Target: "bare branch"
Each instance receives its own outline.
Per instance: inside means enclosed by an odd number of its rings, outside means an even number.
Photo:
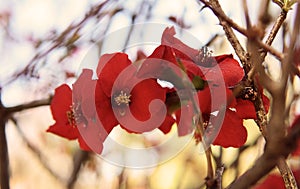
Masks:
[[[12,107],[10,107],[6,108],[6,111],[10,113],[20,112],[21,111],[33,108],[37,108],[37,107],[50,105],[50,104],[52,97],[51,95],[49,98],[33,101],[28,103]]]
[[[243,28],[242,28],[231,19],[230,18],[226,16],[219,3],[217,0],[205,1],[207,0],[200,0],[206,7],[210,8],[217,17],[219,20],[224,30],[228,40],[229,40],[241,62],[246,69],[249,70],[250,66],[248,62],[248,56],[246,52],[240,43],[233,31],[231,27],[232,27],[241,33],[245,35],[247,35],[247,31]]]
[[[16,127],[18,132],[22,139],[30,150],[31,150],[38,159],[40,163],[45,169],[47,171],[57,180],[63,184],[64,182],[62,178],[56,173],[54,172],[48,164],[46,159],[39,149],[34,146],[29,140],[26,136],[25,134],[20,127],[16,119],[14,118],[9,119],[13,122]]]
[[[280,142],[278,139],[276,143],[273,147],[267,146],[265,153],[258,159],[252,168],[251,168],[247,171],[227,188],[232,189],[248,188],[253,185],[259,180],[266,174],[270,172],[275,166],[277,163],[279,158],[285,158],[287,157],[289,153],[296,149],[297,145],[296,141],[300,138],[300,122],[295,125],[294,126],[289,134],[282,140]]]
[[[85,151],[83,151],[79,149],[74,155],[73,160],[73,170],[68,182],[67,187],[69,189],[73,189],[78,176],[82,165],[85,162],[89,159],[89,152]]]

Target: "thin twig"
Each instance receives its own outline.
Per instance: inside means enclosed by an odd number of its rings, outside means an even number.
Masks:
[[[201,2],[205,4],[206,7],[210,8],[217,17],[219,20],[227,37],[227,38],[231,44],[240,60],[244,67],[248,70],[250,66],[248,62],[248,56],[246,52],[240,43],[233,31],[231,27],[235,28],[237,30],[245,35],[247,34],[247,31],[243,28],[242,28],[238,25],[231,19],[226,16],[219,3],[217,0],[212,0],[208,2],[204,0],[200,0]]]
[[[264,31],[265,31],[267,26],[268,26],[271,21],[271,18],[272,20],[270,13],[269,15],[269,10],[270,0],[261,0],[260,11],[258,18],[258,28],[261,28],[263,32]]]
[[[102,11],[106,4],[110,3],[114,3],[111,1],[105,0],[104,2],[100,2],[100,3],[94,6],[92,6],[82,19],[76,23],[72,23],[62,32],[60,34],[49,40],[45,39],[51,42],[51,43],[47,49],[40,49],[40,51],[36,53],[36,54],[27,64],[24,68],[16,72],[7,82],[2,85],[6,85],[12,82],[17,78],[27,73],[30,73],[34,67],[35,63],[39,60],[47,55],[54,50],[60,47],[70,47],[75,42],[79,39],[78,33],[82,28],[82,27],[90,18],[94,16],[95,17],[99,20],[103,18],[107,15],[109,15],[113,13],[117,13],[121,9],[117,9],[110,11],[106,12]]]
[[[78,149],[76,153],[74,154],[73,161],[73,170],[71,175],[68,181],[67,188],[69,189],[73,189],[79,174],[82,164],[86,162],[89,158],[89,152]]]
[[[223,27],[226,35],[229,41],[233,47],[241,62],[244,66],[249,67],[246,71],[247,72],[248,72],[250,67],[249,63],[247,63],[249,56],[240,44],[232,30],[231,27],[239,32],[244,35],[244,36],[253,38],[253,40],[257,42],[265,51],[269,52],[273,55],[280,60],[283,58],[283,54],[279,52],[275,49],[269,45],[265,44],[260,41],[260,35],[257,35],[257,32],[253,33],[253,32],[249,33],[249,31],[241,27],[231,19],[227,16],[225,14],[218,3],[216,5],[211,3],[204,0],[200,0],[201,2],[205,4],[205,6],[211,9],[215,15],[219,18],[220,22],[220,23]],[[217,0],[213,0],[214,3]],[[263,32],[258,32],[261,33]]]
[[[219,36],[219,34],[215,34],[204,46],[210,46],[213,42],[214,44],[214,42]]]
[[[51,95],[50,97],[45,99],[37,100],[27,103],[19,105],[12,107],[10,107],[6,108],[7,112],[12,113],[19,112],[25,110],[27,110],[33,108],[37,108],[37,107],[50,105],[50,104],[52,97]]]
[[[252,26],[249,14],[247,2],[246,0],[243,0],[243,6],[244,12],[246,23],[247,29],[250,29]]]
[[[215,180],[213,167],[212,162],[212,154],[211,147],[208,147],[205,152],[207,163],[207,171],[206,184],[208,188],[210,188],[214,186],[215,184]]]
[[[57,180],[62,183],[64,183],[63,179],[56,173],[54,172],[48,164],[46,159],[39,149],[34,146],[29,140],[26,136],[25,134],[20,127],[16,119],[14,118],[9,119],[11,120],[16,127],[18,132],[22,139],[30,150],[31,150],[38,159],[40,163],[45,169],[47,171]]]

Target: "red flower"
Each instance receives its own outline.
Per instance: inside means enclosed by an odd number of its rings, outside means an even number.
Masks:
[[[240,147],[246,142],[247,136],[247,132],[243,124],[243,118],[247,119],[256,117],[254,107],[252,103],[248,101],[246,102],[241,100],[237,101],[229,87],[235,86],[243,79],[244,75],[243,69],[238,62],[234,59],[232,55],[222,55],[214,57],[200,50],[193,49],[174,37],[175,31],[173,27],[165,29],[162,38],[161,45],[155,49],[153,53],[144,61],[139,71],[139,76],[148,75],[146,76],[155,77],[172,82],[176,88],[180,90],[185,87],[181,78],[184,77],[183,70],[193,83],[198,91],[198,104],[201,110],[205,125],[216,132],[217,126],[217,120],[221,118],[210,113],[218,111],[225,107],[224,120],[218,133],[212,144],[220,145],[224,147]],[[194,130],[193,123],[193,118],[196,113],[191,102],[186,105],[181,104],[181,109],[177,110],[175,113],[179,136],[185,135],[190,133]],[[198,86],[195,82],[195,78],[199,78],[198,81],[203,82]],[[241,107],[252,110],[246,113],[244,109],[241,111]],[[204,79],[208,85],[205,85]],[[211,132],[207,130],[207,133]]]
[[[159,126],[163,132],[169,131],[174,121],[164,113],[165,106],[164,104],[166,97],[166,90],[159,85],[155,79],[140,79],[136,77],[137,69],[131,62],[126,54],[122,53],[116,53],[112,54],[105,54],[100,58],[97,70],[98,78],[98,82],[96,88],[96,105],[99,118],[106,128],[112,129],[115,126],[120,123],[123,128],[130,132],[140,133],[153,130]],[[155,100],[159,100],[161,103],[155,103]]]
[[[243,79],[244,75],[243,69],[238,62],[234,59],[232,55],[222,55],[214,57],[209,55],[201,62],[198,61],[201,51],[192,48],[188,46],[182,42],[178,39],[174,37],[175,31],[173,27],[170,28],[166,28],[163,34],[162,39],[162,45],[156,48],[152,54],[145,60],[139,71],[139,75],[145,75],[166,80],[170,80],[174,81],[174,74],[172,76],[172,72],[176,73],[177,77],[181,77],[183,76],[180,72],[181,69],[184,70],[191,80],[192,81],[196,76],[214,84],[219,84],[225,82],[225,86],[231,87],[239,83]]]
[[[50,106],[53,118],[56,121],[54,125],[50,126],[47,131],[47,132],[51,132],[62,137],[66,138],[70,140],[73,140],[78,138],[78,129],[74,126],[75,120],[73,115],[72,110],[70,107],[72,106],[72,92],[69,86],[65,84],[63,84],[55,89],[55,93],[51,102]]]
[[[93,108],[91,100],[93,95],[93,91],[95,88],[96,80],[91,80],[92,74],[92,70],[84,69],[82,73],[79,77],[77,81],[73,85],[73,93],[69,86],[65,84],[61,85],[60,87],[56,88],[55,93],[50,106],[53,117],[55,121],[56,121],[54,125],[50,126],[47,131],[68,139],[71,140],[78,139],[79,144],[81,149],[89,151],[93,150],[98,153],[101,153],[103,147],[102,144],[106,137],[107,133],[104,129],[98,126],[96,117],[93,113]]]

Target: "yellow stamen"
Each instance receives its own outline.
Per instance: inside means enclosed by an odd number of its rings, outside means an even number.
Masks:
[[[130,99],[131,95],[123,92],[122,90],[119,95],[114,98],[115,102],[116,102],[116,104],[120,106],[120,105],[124,104],[128,106],[131,101]]]

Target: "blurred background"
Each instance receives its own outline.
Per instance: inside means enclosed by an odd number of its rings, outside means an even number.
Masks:
[[[72,84],[83,67],[94,68],[98,61],[100,54],[118,51],[123,51],[129,54],[131,61],[136,59],[138,50],[143,51],[147,56],[160,42],[160,38],[164,28],[168,26],[175,26],[178,38],[192,47],[199,49],[206,44],[213,50],[214,55],[234,53],[217,19],[210,10],[206,9],[195,0],[136,0],[132,1],[120,0],[101,1],[93,0],[0,0],[0,84],[3,104],[8,107],[48,98],[60,84],[65,83]],[[206,159],[199,146],[192,140],[186,140],[186,144],[175,154],[156,165],[157,159],[153,159],[155,166],[141,169],[135,169],[114,164],[94,154],[80,151],[76,141],[70,141],[45,132],[48,127],[54,123],[49,106],[44,106],[18,112],[7,122],[6,129],[10,166],[10,181],[12,189],[55,188],[92,188],[114,189],[118,188],[141,189],[184,189],[205,188],[206,166]],[[248,131],[248,141],[241,149],[212,147],[215,158],[224,163],[225,167],[223,183],[224,187],[250,167],[263,151],[264,141],[261,136],[258,128],[253,120],[248,120],[244,123]],[[147,147],[176,136],[176,127],[166,137],[160,133],[140,136],[126,133],[117,127],[110,136],[128,146]],[[244,17],[241,1],[222,0],[220,2],[227,15],[240,25],[245,26]],[[259,12],[260,0],[248,1],[249,10],[252,21],[256,23]],[[278,71],[278,62],[268,55],[269,71],[275,78]],[[273,22],[279,14],[281,9],[275,4],[270,3],[269,11]],[[299,168],[299,157],[290,157],[289,162],[295,169]],[[275,48],[282,49],[282,39],[279,34],[274,43]],[[155,30],[150,27],[140,27],[149,22],[156,26]],[[115,149],[114,156],[126,158]],[[246,38],[237,34],[244,46]],[[155,152],[159,156],[163,156],[164,150]],[[293,111],[300,112],[299,107],[295,105]],[[287,23],[294,19],[288,14]],[[173,143],[174,147],[180,143],[180,139]]]

